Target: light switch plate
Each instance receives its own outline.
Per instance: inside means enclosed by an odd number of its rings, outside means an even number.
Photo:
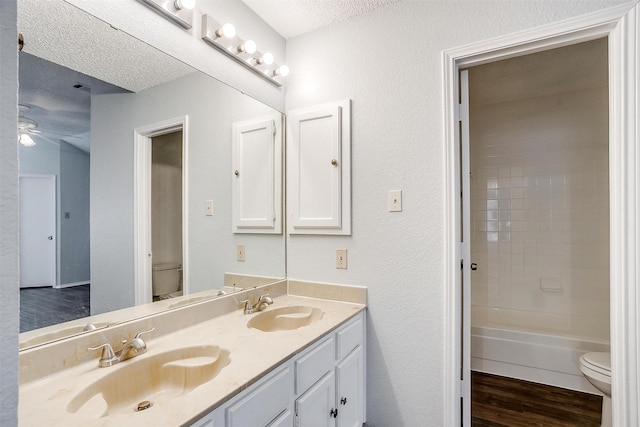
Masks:
[[[246,254],[244,245],[237,245],[237,252],[236,250],[237,260],[239,262],[244,262]]]
[[[392,190],[390,191],[389,192],[389,212],[401,212],[402,210],[402,191],[400,190]]]

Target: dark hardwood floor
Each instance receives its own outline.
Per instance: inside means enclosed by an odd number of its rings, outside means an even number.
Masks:
[[[49,287],[33,288],[24,288],[20,290],[20,332],[23,332],[59,323],[85,317],[90,315],[90,285],[83,285],[59,289]]]
[[[472,427],[600,427],[602,397],[550,386],[472,371]]]

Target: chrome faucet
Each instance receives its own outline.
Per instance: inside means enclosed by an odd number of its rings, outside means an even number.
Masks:
[[[268,293],[260,296],[255,304],[251,305],[250,301],[249,299],[241,301],[241,303],[244,303],[244,314],[251,314],[257,311],[262,311],[268,307],[266,306],[273,304],[272,298],[268,296]]]
[[[124,347],[116,352],[114,352],[109,342],[96,347],[91,347],[87,350],[94,350],[103,349],[101,356],[98,363],[99,367],[107,367],[112,366],[120,362],[137,356],[146,353],[147,349],[145,341],[141,338],[142,334],[150,333],[156,328],[152,327],[151,329],[139,332],[131,341],[124,340],[122,343]]]

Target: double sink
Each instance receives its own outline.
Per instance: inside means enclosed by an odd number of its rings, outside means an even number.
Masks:
[[[203,345],[177,348],[158,353],[150,352],[132,360],[123,361],[121,365],[107,369],[112,370],[86,386],[74,395],[68,402],[66,409],[68,413],[79,414],[91,418],[101,418],[119,414],[127,414],[144,411],[156,405],[161,405],[186,395],[198,387],[215,379],[221,371],[231,363],[232,359],[230,351],[215,345]],[[323,318],[324,311],[316,307],[304,305],[293,305],[262,311],[251,316],[246,323],[247,328],[265,332],[290,331],[310,325]]]

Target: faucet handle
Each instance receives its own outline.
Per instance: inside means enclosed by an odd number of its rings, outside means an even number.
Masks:
[[[135,335],[135,339],[139,339],[142,335],[143,334],[149,333],[155,330],[155,327],[151,327],[151,328],[145,331],[142,331],[140,332]]]
[[[115,354],[113,350],[113,349],[109,343],[105,343],[105,344],[98,346],[94,347],[90,347],[87,349],[91,351],[98,350],[102,348],[103,348],[101,359],[110,359],[115,358]]]

